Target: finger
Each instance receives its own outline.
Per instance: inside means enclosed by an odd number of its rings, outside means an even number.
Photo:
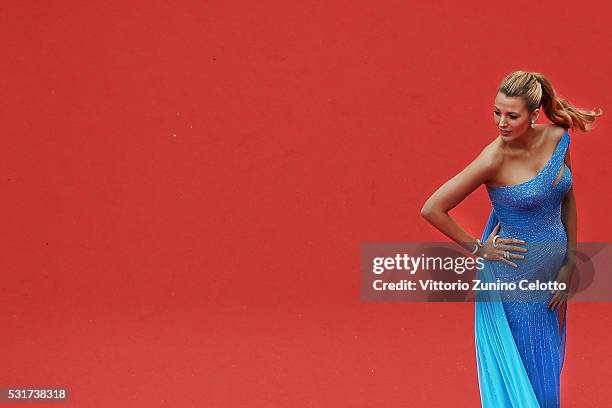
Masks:
[[[554,301],[554,293],[549,300],[547,304],[547,308],[550,309],[551,309],[552,306]]]
[[[498,243],[498,244],[507,245],[511,245],[516,246],[520,245],[520,248],[524,248],[525,241],[520,240],[512,238],[501,238],[501,237],[497,239]]]
[[[555,294],[553,298],[554,299],[551,306],[551,310],[554,311],[558,303],[559,299],[558,294]]]
[[[553,311],[557,309],[563,300],[563,296],[562,296],[557,293],[555,296],[556,296],[555,303],[553,306]]]
[[[527,249],[523,247],[519,247],[511,245],[498,245],[497,248],[501,250],[506,250],[520,252],[527,252]]]
[[[524,259],[524,256],[519,254],[511,253],[513,252],[508,251],[508,255],[510,258],[519,259]],[[502,258],[509,259],[505,257],[505,253],[506,251],[502,248],[500,249],[499,250],[498,255]]]
[[[562,297],[557,303],[555,309],[557,310],[562,306],[565,301],[564,297]]]
[[[556,304],[557,300],[557,296],[558,295],[554,294],[551,299],[550,299],[548,304],[548,308],[552,311],[554,310],[554,305]]]
[[[513,267],[516,268],[519,266],[513,262],[512,262],[507,259],[503,257],[499,257],[499,261],[500,260]]]
[[[560,301],[562,300],[563,296],[561,292],[555,292],[549,304],[550,304],[550,310],[553,311],[558,307]]]
[[[509,252],[509,256],[512,258],[517,259],[524,259],[525,257],[524,255],[516,254],[515,254],[511,252]]]
[[[561,298],[558,305],[558,308],[562,307],[563,304],[567,303],[569,295],[568,294],[568,293],[561,291]]]
[[[520,239],[512,238],[503,238],[504,242],[516,244],[524,244],[527,242],[525,241]]]

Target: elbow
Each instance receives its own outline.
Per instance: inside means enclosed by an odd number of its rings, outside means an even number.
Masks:
[[[425,203],[421,209],[420,213],[423,218],[429,221],[431,220],[436,212],[436,211],[432,206],[427,203]]]
[[[425,205],[421,208],[420,212],[421,216],[427,220],[430,215],[432,210]]]
[[[428,200],[422,207],[420,213],[423,218],[432,223],[442,215],[448,212],[444,210],[444,209],[433,203]]]

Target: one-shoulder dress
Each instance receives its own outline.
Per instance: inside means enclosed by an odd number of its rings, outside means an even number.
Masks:
[[[482,407],[489,408],[519,407],[532,408],[560,407],[560,376],[564,361],[567,307],[552,311],[546,307],[552,294],[550,290],[534,291],[517,290],[510,293],[503,291],[492,291],[477,293],[475,307],[475,339],[478,377]],[[520,184],[498,187],[487,187],[492,209],[482,236],[483,240],[487,239],[494,227],[500,222],[499,236],[523,239],[528,252],[522,253],[526,258],[516,260],[518,269],[499,261],[484,260],[485,267],[478,272],[478,279],[484,282],[520,283],[518,282],[554,281],[557,273],[565,261],[567,246],[567,235],[561,216],[562,199],[572,186],[572,174],[563,161],[570,142],[570,136],[566,129],[552,156],[541,171],[533,178]]]

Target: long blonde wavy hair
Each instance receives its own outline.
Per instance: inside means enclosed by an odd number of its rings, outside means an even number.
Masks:
[[[556,92],[549,79],[540,72],[515,71],[505,77],[498,88],[498,92],[502,92],[509,97],[524,97],[529,113],[542,106],[543,110],[550,121],[566,129],[579,129],[585,132],[592,130],[596,117],[601,116],[603,112],[600,107],[596,110],[587,110],[576,107],[568,102],[567,100],[559,97]]]

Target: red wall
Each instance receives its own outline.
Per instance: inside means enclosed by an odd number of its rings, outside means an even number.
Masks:
[[[419,209],[431,192],[463,168],[496,134],[491,110],[497,84],[508,73],[517,69],[545,72],[562,95],[584,108],[610,107],[609,80],[612,62],[605,39],[610,38],[610,2],[589,2],[589,8],[527,2],[462,4],[448,1],[435,3],[319,1],[207,2],[12,2],[0,14],[3,55],[0,66],[1,98],[2,276],[0,303],[2,325],[0,387],[66,386],[71,392],[69,407],[420,407],[477,406],[479,402],[473,335],[473,304],[362,303],[359,291],[360,243],[448,240],[419,216]],[[607,406],[611,398],[610,303],[574,303],[568,311],[568,344],[562,385],[563,401],[571,406]],[[605,115],[591,134],[572,133],[571,149],[580,241],[610,241],[610,137]],[[491,207],[483,187],[452,212],[458,223],[480,236]]]

